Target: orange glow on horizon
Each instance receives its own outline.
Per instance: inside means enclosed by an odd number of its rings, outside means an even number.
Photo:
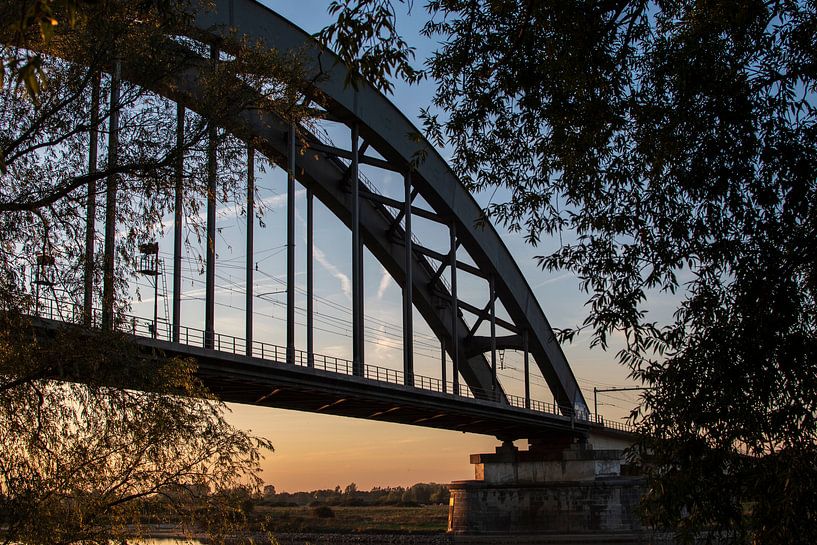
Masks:
[[[500,443],[495,438],[451,431],[262,407],[231,404],[228,419],[234,424],[271,440],[276,452],[268,453],[262,463],[264,481],[275,486],[278,492],[309,491],[319,489],[332,489],[354,482],[361,491],[377,487],[409,486],[421,482],[449,483],[453,480],[474,479],[473,467],[469,462],[469,454],[492,451]]]

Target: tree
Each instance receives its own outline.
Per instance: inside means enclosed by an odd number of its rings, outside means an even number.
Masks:
[[[23,85],[31,100],[37,102],[42,87],[47,80],[47,74],[43,67],[44,58],[41,53],[25,47],[30,40],[44,42],[48,42],[55,33],[61,33],[64,26],[72,29],[80,22],[86,19],[90,12],[100,13],[99,11],[87,9],[94,6],[96,0],[24,0],[6,6],[4,10],[4,28],[6,36],[11,36],[12,40],[4,45],[14,44],[16,50],[11,54],[5,49],[0,57],[0,65],[3,69],[0,73],[0,88],[11,82],[16,86]],[[163,19],[168,20],[186,16],[187,12],[180,10],[178,5],[162,0],[142,0],[139,4],[139,10],[143,12],[153,10],[161,15]]]
[[[817,537],[817,352],[817,40],[817,16],[814,2],[639,2],[633,1],[571,2],[507,0],[431,0],[424,34],[439,40],[440,46],[426,61],[426,74],[438,83],[432,106],[423,113],[428,134],[437,144],[450,146],[454,170],[475,190],[501,188],[486,214],[536,244],[546,237],[559,237],[562,246],[539,260],[543,269],[572,271],[589,297],[585,322],[561,333],[565,341],[588,332],[591,346],[607,348],[610,335],[622,333],[626,344],[617,356],[637,380],[650,387],[633,417],[643,435],[642,453],[651,453],[651,485],[643,503],[647,522],[675,529],[685,541],[704,529],[717,528],[738,543],[750,536],[758,543],[812,543]],[[332,3],[338,20],[320,35],[381,89],[391,73],[407,72],[412,50],[394,39],[397,15],[390,0],[347,0]],[[375,67],[366,56],[381,35],[392,51]],[[676,313],[660,321],[648,312],[659,297],[672,302]]]
[[[242,518],[233,516],[239,510],[241,498],[227,493],[246,484],[257,488],[260,451],[272,448],[269,442],[232,427],[224,420],[224,406],[210,397],[195,377],[195,366],[190,361],[142,353],[120,335],[57,331],[52,338],[41,338],[28,322],[10,323],[4,312],[0,337],[0,467],[0,518],[4,526],[3,543],[62,543],[123,541],[141,535],[143,522],[178,522],[188,532],[204,530],[220,542],[241,527]],[[153,519],[145,520],[146,505],[157,498],[165,499]],[[88,342],[98,343],[99,350],[88,350]]]
[[[212,126],[222,126],[245,108],[261,106],[293,122],[302,121],[304,113],[298,83],[302,80],[299,61],[238,40],[224,40],[223,62],[209,62],[208,45],[189,37],[190,8],[186,4],[122,1],[40,1],[0,3],[0,47],[4,82],[21,81],[29,90],[10,84],[0,90],[0,434],[0,512],[4,543],[60,543],[121,541],[139,535],[142,514],[160,507],[160,515],[182,520],[188,529],[205,528],[216,539],[225,537],[245,517],[235,503],[261,486],[257,473],[261,454],[272,444],[233,427],[224,419],[225,408],[197,381],[195,363],[135,348],[121,333],[76,327],[50,329],[31,319],[37,305],[32,287],[38,254],[53,259],[55,276],[51,296],[67,304],[62,309],[81,308],[86,260],[99,286],[101,243],[98,232],[92,238],[93,260],[85,248],[85,204],[94,203],[116,182],[116,267],[117,313],[127,310],[126,290],[137,244],[154,238],[175,198],[174,166],[184,157],[184,212],[194,224],[205,186],[206,156]],[[218,200],[246,194],[244,144],[220,129],[216,134],[219,171]],[[179,145],[176,140],[176,106],[160,92],[183,102],[191,100],[174,78],[196,74],[201,91],[195,103],[198,112],[184,115],[185,137]],[[113,112],[119,116],[119,155],[107,161],[108,125]],[[119,65],[124,76],[118,100],[111,100],[112,76]],[[32,62],[36,65],[37,85],[22,80]],[[94,139],[100,151],[96,164],[89,164],[89,146]],[[95,221],[104,219],[103,206],[96,206]]]

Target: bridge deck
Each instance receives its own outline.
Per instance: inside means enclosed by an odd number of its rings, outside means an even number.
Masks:
[[[291,358],[286,358],[286,347],[253,340],[250,357],[244,338],[216,333],[213,349],[204,348],[204,330],[182,326],[178,342],[171,342],[169,328],[160,323],[154,336],[152,321],[129,316],[121,327],[141,346],[171,355],[195,358],[198,364],[200,376],[207,387],[223,401],[288,409],[491,435],[504,439],[545,437],[555,432],[570,432],[584,435],[592,431],[631,434],[630,428],[616,422],[606,422],[592,415],[563,416],[553,404],[505,394],[506,402],[494,399],[490,392],[476,392],[461,384],[457,393],[452,382],[444,383],[437,378],[414,375],[408,382],[402,371],[364,364],[362,376],[353,375],[351,360],[314,353],[311,359],[305,351],[295,350]],[[74,307],[69,312],[57,305],[51,304],[38,311],[48,328],[75,322],[79,315]]]

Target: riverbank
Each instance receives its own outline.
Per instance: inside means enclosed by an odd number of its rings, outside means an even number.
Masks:
[[[302,534],[274,534],[278,545],[450,545],[454,543],[451,537],[445,534],[341,534],[306,533]]]
[[[448,505],[429,505],[414,507],[379,506],[356,506],[278,507],[260,506],[255,509],[252,516],[255,525],[261,530],[276,534],[294,534],[298,533],[321,534],[326,533],[345,534],[443,534],[447,531],[448,517]]]
[[[281,545],[326,544],[352,544],[439,545],[452,543],[446,533],[447,528],[448,506],[436,505],[409,507],[387,506],[269,506],[261,505],[255,507],[250,515],[250,528],[259,543],[269,536],[274,536]],[[145,527],[148,537],[160,540],[173,540],[184,539],[179,528],[172,524],[156,524]],[[195,534],[189,537],[200,540],[206,536]]]
[[[637,534],[553,535],[523,536],[457,536],[446,534],[448,505],[434,505],[415,507],[377,506],[334,506],[327,510],[325,506],[300,507],[256,506],[251,516],[254,529],[253,542],[274,545],[535,545],[621,545],[668,544],[672,541],[670,536]],[[150,527],[148,533],[158,545],[180,545],[169,541],[183,540],[176,526],[164,524]],[[193,541],[194,545],[205,545],[204,536],[195,535]]]
[[[253,535],[253,542],[268,545],[649,545],[673,545],[672,535],[666,534],[606,534],[584,535],[544,535],[536,536],[514,535],[492,536],[457,536],[446,534],[346,534],[324,533],[281,533],[270,536]],[[147,545],[206,545],[206,541],[199,539],[188,540],[163,534],[147,540]]]

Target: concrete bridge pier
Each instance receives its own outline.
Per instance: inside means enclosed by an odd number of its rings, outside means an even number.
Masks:
[[[645,536],[636,512],[644,489],[644,479],[638,476],[628,476],[629,470],[623,463],[623,449],[595,449],[585,440],[581,440],[570,434],[560,434],[543,441],[531,441],[527,451],[518,449],[510,442],[506,442],[493,453],[471,455],[471,462],[475,467],[475,479],[450,483],[451,494],[448,531],[459,538],[468,537],[467,542],[481,543],[496,542],[497,535],[516,536],[514,543],[525,535],[539,543],[641,543]]]

